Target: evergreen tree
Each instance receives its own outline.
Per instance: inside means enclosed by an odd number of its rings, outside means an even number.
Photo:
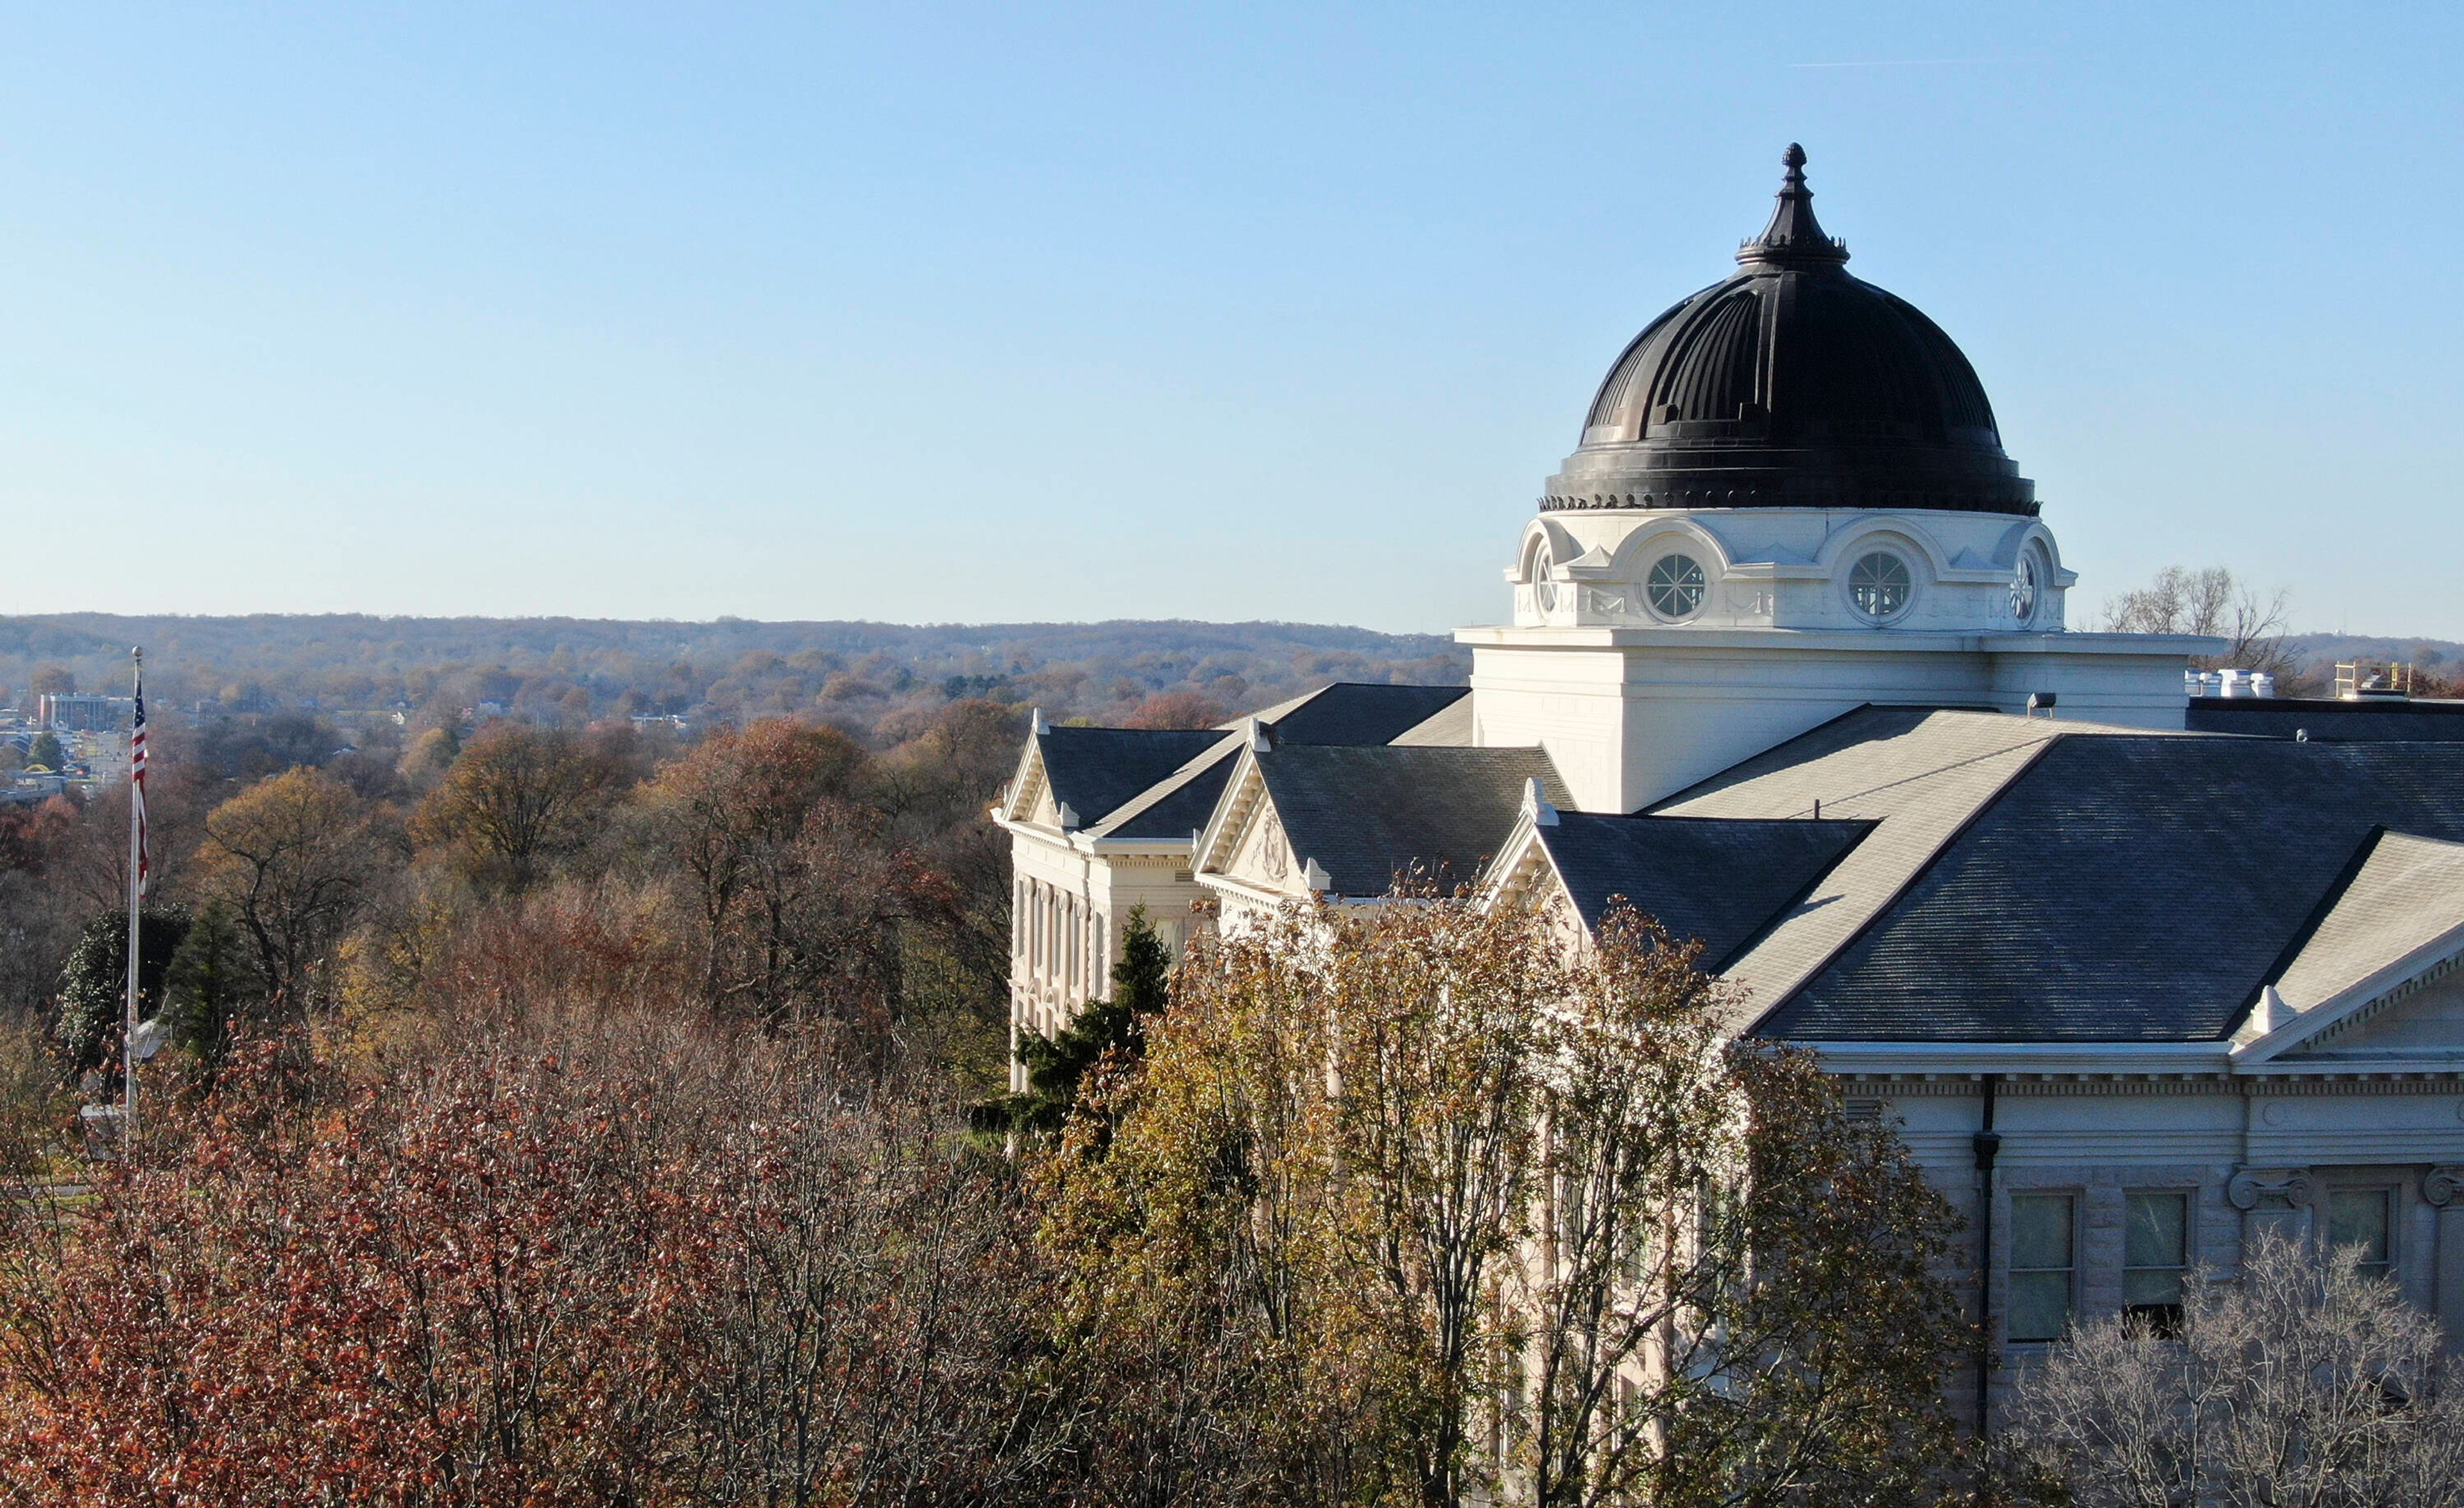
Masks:
[[[65,761],[61,744],[53,733],[46,731],[36,735],[30,743],[27,760],[28,765],[38,765],[55,772],[61,769]]]
[[[96,917],[85,925],[63,968],[52,1040],[65,1078],[72,1082],[90,1071],[102,1070],[107,1087],[118,1085],[120,1043],[126,1005],[127,915],[118,909]],[[143,908],[140,939],[140,1018],[151,1018],[161,1008],[165,972],[190,927],[186,908],[166,905]]]
[[[218,903],[209,903],[196,918],[168,965],[165,989],[171,1044],[195,1053],[210,1076],[218,1066],[235,1025],[260,1008],[268,992],[253,945]]]
[[[1118,1051],[1134,1061],[1144,1051],[1142,1021],[1166,1008],[1172,964],[1170,954],[1140,905],[1126,920],[1120,952],[1111,970],[1111,999],[1088,1002],[1069,1024],[1052,1037],[1030,1031],[1023,1034],[1019,1053],[1027,1070],[1028,1089],[1011,1099],[1010,1123],[1016,1129],[1048,1134],[1059,1131],[1075,1100],[1084,1076],[1108,1052]]]

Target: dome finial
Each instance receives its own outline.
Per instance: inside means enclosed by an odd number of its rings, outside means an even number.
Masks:
[[[1844,244],[1824,234],[1815,219],[1803,169],[1808,157],[1800,144],[1791,143],[1783,154],[1784,179],[1771,219],[1760,236],[1745,245],[1738,254],[1740,263],[1798,267],[1842,263],[1849,258]]]

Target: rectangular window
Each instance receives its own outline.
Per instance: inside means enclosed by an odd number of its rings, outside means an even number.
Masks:
[[[2171,1333],[2179,1325],[2184,1282],[2189,1263],[2188,1247],[2189,1194],[2180,1191],[2131,1190],[2125,1193],[2123,1303],[2125,1315],[2145,1320],[2162,1333]]]
[[[2011,1198],[2012,1228],[2007,1315],[2007,1335],[2012,1342],[2040,1342],[2060,1339],[2068,1326],[2075,1273],[2075,1199],[2069,1194],[2015,1194]]]
[[[2327,1212],[2327,1234],[2330,1247],[2361,1247],[2360,1275],[2368,1278],[2384,1278],[2389,1274],[2391,1263],[2389,1191],[2384,1188],[2368,1189],[2341,1189],[2330,1192]]]

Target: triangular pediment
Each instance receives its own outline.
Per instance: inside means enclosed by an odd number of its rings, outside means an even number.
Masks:
[[[1304,901],[1312,896],[1308,856],[1294,852],[1259,766],[1254,748],[1243,748],[1240,762],[1196,846],[1194,868],[1200,877],[1217,876],[1243,888]]]

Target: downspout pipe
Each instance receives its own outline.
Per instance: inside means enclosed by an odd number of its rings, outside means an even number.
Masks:
[[[2000,1074],[1983,1074],[1981,1125],[1972,1138],[1979,1190],[1977,1222],[1979,1273],[1976,1364],[1977,1385],[1974,1423],[1976,1436],[1981,1441],[1987,1436],[1990,1423],[1990,1375],[1991,1361],[1991,1276],[1993,1256],[1992,1231],[1994,1180],[1993,1170],[2003,1138],[1993,1127]]]

